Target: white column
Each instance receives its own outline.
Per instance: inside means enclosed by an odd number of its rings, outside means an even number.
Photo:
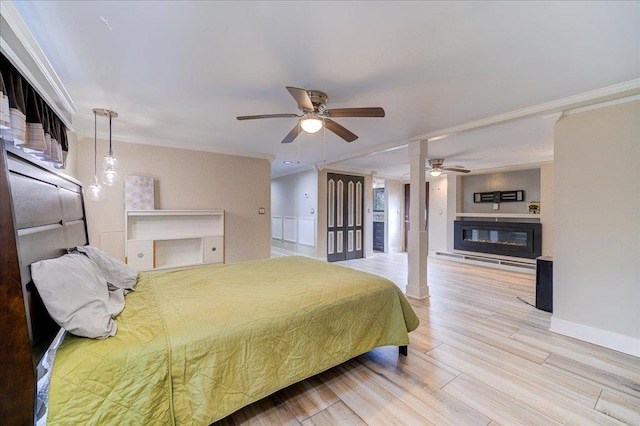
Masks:
[[[540,222],[542,226],[542,256],[553,256],[553,228],[554,174],[554,163],[548,163],[542,165],[540,169]]]
[[[463,188],[461,188],[461,177],[450,173],[444,178],[447,179],[447,207],[446,211],[447,215],[446,220],[447,245],[446,250],[453,253],[454,247],[454,222],[457,218],[457,212],[462,211],[462,202]]]
[[[425,204],[426,195],[425,190],[425,165],[427,157],[427,140],[411,141],[409,145],[410,169],[410,225],[408,235],[408,281],[405,293],[409,296],[421,299],[429,296],[427,281],[428,231],[426,231]]]

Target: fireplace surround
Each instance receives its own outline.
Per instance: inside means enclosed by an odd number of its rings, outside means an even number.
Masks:
[[[454,249],[523,258],[534,259],[541,255],[541,240],[542,236],[540,223],[504,222],[474,221],[456,220],[454,224]]]

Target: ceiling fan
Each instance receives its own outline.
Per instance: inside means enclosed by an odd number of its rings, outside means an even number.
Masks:
[[[292,114],[273,114],[242,116],[238,116],[236,120],[245,120],[269,118],[300,118],[299,122],[294,127],[285,137],[281,143],[289,143],[293,142],[302,130],[311,133],[316,133],[324,126],[349,143],[355,140],[359,137],[331,119],[333,118],[344,117],[384,117],[385,113],[384,109],[380,107],[352,108],[345,108],[327,109],[326,105],[328,98],[326,94],[320,91],[314,90],[308,90],[289,86],[285,87],[296,101],[298,108],[302,111],[302,115]]]
[[[444,159],[429,159],[428,162],[430,167],[428,170],[430,175],[436,177],[441,175],[444,171],[448,171],[462,173],[468,173],[471,171],[461,166],[456,165],[454,166],[443,166]]]

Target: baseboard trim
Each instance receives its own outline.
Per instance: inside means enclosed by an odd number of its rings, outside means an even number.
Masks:
[[[550,331],[559,334],[571,337],[611,349],[634,356],[640,357],[640,339],[631,337],[581,324],[565,320],[552,316],[551,320]]]
[[[485,256],[477,254],[461,252],[430,251],[428,256],[445,260],[471,264],[486,267],[530,274],[536,274],[536,264],[528,259],[524,261],[517,259],[511,259],[504,257]]]
[[[302,256],[320,260],[327,261],[327,257],[326,256],[320,257],[316,257],[304,254],[291,251],[281,248],[273,246],[271,246],[271,251],[272,253],[276,253],[285,256]]]
[[[279,247],[271,246],[271,251],[287,256],[292,256],[299,255],[301,254],[288,250],[284,249]]]

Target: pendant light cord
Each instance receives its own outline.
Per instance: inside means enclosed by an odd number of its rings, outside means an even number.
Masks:
[[[112,157],[113,157],[112,146],[112,117],[110,113],[109,116],[109,156]]]
[[[326,124],[325,126],[323,122],[323,165],[326,165]]]
[[[298,131],[299,136],[297,140],[297,164],[300,164],[300,149],[302,136],[304,132],[301,129],[301,123],[299,119],[298,123],[299,129],[299,133]]]
[[[94,110],[94,177],[98,176],[97,175],[97,115]]]

